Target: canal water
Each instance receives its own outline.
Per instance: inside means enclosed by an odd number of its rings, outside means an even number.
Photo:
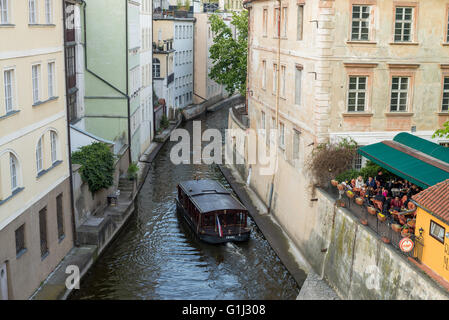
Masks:
[[[252,220],[250,219],[251,234],[250,241],[243,243],[230,243],[218,245],[211,245],[198,241],[177,214],[175,205],[176,185],[181,181],[197,177],[217,180],[230,189],[225,179],[216,165],[174,165],[170,160],[170,149],[176,142],[167,142],[153,162],[145,182],[137,198],[137,209],[126,226],[82,280],[79,290],[75,290],[69,299],[296,299],[300,289],[294,279],[280,261]],[[202,129],[217,128],[224,130],[227,126],[228,108],[223,108],[213,113],[208,113],[201,118]],[[187,122],[182,127],[192,132],[192,122]]]

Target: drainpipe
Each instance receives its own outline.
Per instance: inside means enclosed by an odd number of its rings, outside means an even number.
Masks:
[[[72,164],[71,155],[71,143],[70,124],[70,120],[69,113],[70,115],[69,105],[68,90],[67,92],[68,84],[66,73],[65,71],[65,80],[66,102],[66,112],[67,132],[68,154],[69,172],[70,194],[70,202],[72,214],[71,215],[72,234],[73,242],[73,246],[78,246],[77,239],[76,230],[74,197],[73,180]],[[63,31],[64,49],[67,42],[66,34],[65,29],[66,31],[66,22],[65,1],[63,1],[62,12],[63,10]],[[67,67],[66,50],[64,50],[64,60],[65,70],[67,71]],[[76,54],[75,57],[76,60]]]
[[[126,41],[126,93],[127,100],[128,126],[128,149],[129,163],[132,163],[131,144],[131,121],[130,116],[131,118],[130,109],[129,84],[129,53],[128,32],[128,0],[125,0],[125,19]]]
[[[87,32],[86,13],[86,9],[87,3],[83,0],[81,0],[83,7],[83,13],[84,19],[83,23],[84,31],[84,54],[85,70],[104,83],[111,88],[119,93],[127,99],[128,109],[128,140],[129,146],[128,151],[130,160],[131,162],[131,147],[130,140],[131,142],[130,131],[130,98],[128,95],[128,21],[127,4],[126,7],[126,69],[127,67],[126,74],[126,93],[117,88],[106,80],[91,70],[90,70],[88,66],[87,51]]]
[[[275,110],[276,115],[275,118],[276,127],[275,136],[275,144],[274,142],[275,150],[275,169],[272,175],[269,198],[268,215],[271,211],[271,208],[275,177],[276,173],[276,169],[278,165],[278,145],[277,147],[279,137],[278,133],[279,127],[278,122],[279,124],[279,106],[280,84],[281,69],[280,62],[281,39],[280,37],[281,15],[281,4],[280,0],[275,0],[279,6],[278,15],[277,35],[278,39],[277,62],[277,66],[276,70],[277,78],[276,99]]]

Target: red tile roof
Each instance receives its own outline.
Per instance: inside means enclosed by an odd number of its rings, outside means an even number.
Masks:
[[[412,199],[425,209],[429,211],[436,216],[440,218],[445,222],[449,222],[449,179],[448,179],[428,188],[413,196]]]

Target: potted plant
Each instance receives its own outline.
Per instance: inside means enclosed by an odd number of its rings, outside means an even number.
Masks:
[[[349,190],[345,192],[347,193],[345,194],[349,197],[347,198],[351,198],[351,199],[356,195],[350,190]]]
[[[398,233],[400,233],[402,229],[402,226],[399,224],[396,223],[391,225],[392,230]]]
[[[368,221],[366,219],[362,218],[360,218],[360,221],[362,225],[367,225],[368,223]]]
[[[127,175],[128,173],[128,179],[131,180],[135,180],[137,178],[137,174],[139,170],[139,169],[136,163],[131,163],[128,168]]]
[[[384,236],[381,238],[383,242],[387,244],[390,243],[390,239],[388,239],[388,238]]]
[[[401,234],[402,237],[409,237],[411,235],[410,228],[407,224],[405,224],[402,229]]]
[[[376,209],[372,206],[368,206],[367,210],[369,214],[374,215],[376,214]]]
[[[345,207],[345,203],[344,200],[340,199],[339,198],[336,202],[337,207]]]
[[[407,224],[409,227],[414,228],[416,224],[416,220],[414,219],[410,219],[407,223]]]
[[[377,215],[378,220],[384,222],[382,221],[386,221],[386,217],[387,219],[386,215],[383,214],[379,212]]]
[[[355,201],[358,205],[362,206],[364,202],[363,198],[359,197],[358,196],[355,200]]]

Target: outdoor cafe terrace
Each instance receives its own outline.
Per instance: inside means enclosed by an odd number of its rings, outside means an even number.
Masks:
[[[391,245],[403,254],[421,261],[423,246],[423,242],[419,230],[415,230],[417,208],[418,204],[414,200],[416,194],[425,189],[449,178],[449,149],[426,140],[404,132],[399,134],[391,141],[386,141],[362,147],[357,151],[363,156],[383,168],[383,174],[389,178],[385,179],[381,176],[373,177],[372,181],[352,179],[348,181],[331,180],[326,190],[336,201],[337,206],[344,207],[359,219],[360,223],[370,228],[386,243]],[[403,252],[400,247],[400,243],[403,238],[410,238],[414,243],[414,249],[409,252]]]

